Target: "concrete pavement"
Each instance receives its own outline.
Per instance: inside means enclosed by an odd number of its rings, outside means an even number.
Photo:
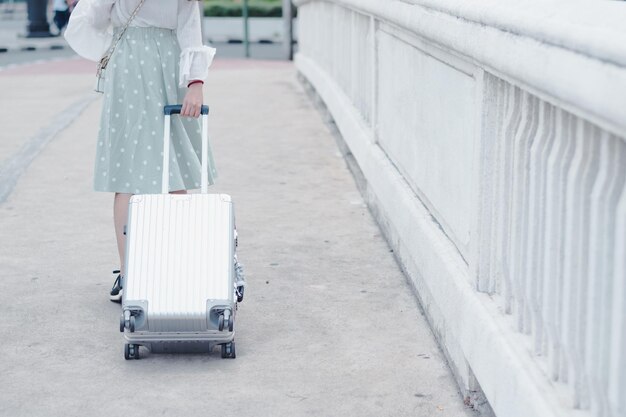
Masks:
[[[0,335],[0,416],[158,416],[470,416],[412,293],[362,199],[327,127],[296,79],[293,65],[283,62],[218,60],[208,79],[204,96],[211,107],[211,137],[220,177],[212,191],[230,193],[235,201],[240,242],[239,256],[246,269],[249,286],[237,318],[237,360],[222,360],[217,352],[210,355],[156,355],[143,350],[141,361],[124,361],[122,353],[123,339],[118,330],[119,305],[107,301],[117,259],[112,223],[112,195],[92,192],[92,169],[101,100],[93,101],[36,156],[0,209]],[[92,94],[93,66],[76,60],[0,72],[2,142],[0,166],[55,120],[58,112]],[[33,112],[39,102],[46,104],[40,112]]]

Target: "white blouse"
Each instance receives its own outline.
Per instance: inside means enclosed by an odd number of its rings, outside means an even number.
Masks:
[[[181,50],[180,59],[180,75],[179,82],[181,87],[186,87],[190,80],[206,80],[216,49],[202,45],[200,13],[198,9],[200,1],[194,0],[145,0],[134,19],[130,24],[131,27],[155,27],[175,30]],[[68,26],[65,33],[65,37],[69,44],[79,55],[90,60],[99,61],[111,44],[113,28],[124,26],[138,4],[140,0],[80,0],[72,13]]]

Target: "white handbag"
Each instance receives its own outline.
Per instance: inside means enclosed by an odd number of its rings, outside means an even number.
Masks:
[[[96,76],[96,80],[94,88],[94,91],[98,93],[104,93],[104,84],[105,78],[104,74],[105,70],[101,68],[97,70]]]

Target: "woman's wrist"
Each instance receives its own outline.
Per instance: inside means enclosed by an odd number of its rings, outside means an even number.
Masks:
[[[200,84],[198,85],[202,85],[205,83],[201,80],[191,80],[188,84],[187,86],[188,88],[192,86],[193,85]]]

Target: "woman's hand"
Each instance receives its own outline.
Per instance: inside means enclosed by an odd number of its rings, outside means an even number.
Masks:
[[[202,83],[194,83],[188,87],[188,91],[185,95],[182,105],[180,116],[184,116],[198,118],[201,112],[201,107],[203,103],[203,96]]]

